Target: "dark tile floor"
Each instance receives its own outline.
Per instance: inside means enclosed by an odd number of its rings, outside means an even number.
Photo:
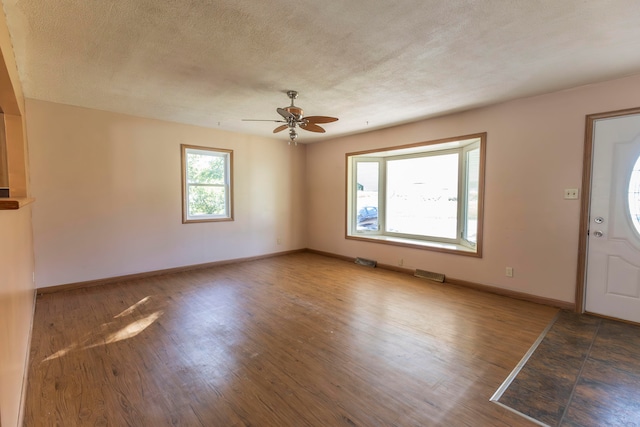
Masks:
[[[640,326],[623,323],[591,316],[561,311],[548,331],[533,353],[508,385],[504,384],[492,400],[547,426],[613,426],[640,427]]]

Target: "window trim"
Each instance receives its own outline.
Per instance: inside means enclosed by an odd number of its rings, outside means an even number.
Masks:
[[[10,193],[9,176],[9,165],[7,153],[7,148],[5,126],[4,114],[0,109],[0,190],[5,189]],[[0,194],[0,197],[5,198],[9,197],[9,195]]]
[[[388,147],[356,152],[346,153],[345,158],[346,166],[345,170],[346,174],[345,239],[379,243],[482,258],[483,236],[486,145],[487,132],[479,133],[397,146]],[[443,153],[455,148],[460,152],[460,166],[458,170],[460,178],[459,192],[465,192],[467,183],[464,157],[472,145],[476,145],[479,149],[478,200],[478,217],[475,247],[464,243],[464,237],[460,235],[459,242],[454,243],[438,239],[418,239],[401,235],[389,234],[382,232],[356,233],[354,219],[357,215],[357,209],[354,200],[355,196],[354,171],[355,157],[370,158],[372,162],[377,160],[383,162],[385,157],[408,157],[434,151]],[[467,200],[460,200],[464,205],[460,211],[464,213],[459,219],[459,228],[466,219]],[[385,168],[381,169],[379,179],[381,183],[386,183]],[[386,185],[379,185],[380,200],[385,200],[384,192]],[[469,144],[460,145],[456,147],[456,143],[473,139],[478,140]],[[384,210],[378,206],[379,215],[384,219]]]
[[[181,175],[182,183],[181,187],[182,211],[182,224],[212,222],[234,221],[234,215],[233,202],[234,200],[233,191],[234,187],[233,182],[233,150],[210,147],[181,144]],[[188,202],[187,198],[188,192],[187,187],[188,185],[186,161],[187,163],[187,151],[191,150],[215,153],[217,155],[223,155],[227,159],[226,164],[225,185],[227,198],[226,205],[227,203],[226,215],[222,216],[218,215],[214,216],[208,216],[195,219],[188,216]]]

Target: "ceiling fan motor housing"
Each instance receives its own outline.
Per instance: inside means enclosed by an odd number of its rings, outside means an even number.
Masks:
[[[303,116],[304,112],[303,109],[300,108],[295,106],[287,106],[289,107],[284,107],[283,109],[294,115],[298,119]]]

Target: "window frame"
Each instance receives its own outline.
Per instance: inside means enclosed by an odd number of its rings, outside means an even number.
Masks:
[[[486,132],[411,144],[350,153],[346,153],[346,192],[345,239],[356,240],[409,247],[476,257],[482,257],[482,238],[484,195],[484,174],[486,158]],[[385,231],[386,219],[387,161],[448,154],[453,152],[458,153],[458,187],[457,226],[455,239],[397,233]],[[378,229],[358,230],[357,216],[358,212],[357,199],[357,180],[356,175],[358,162],[378,162]],[[469,169],[468,155],[475,149],[479,150],[477,209],[477,226],[475,242],[467,235],[467,223],[470,210],[469,185],[468,173]]]
[[[482,217],[480,207],[482,205],[484,184],[483,175],[484,167],[483,150],[481,146],[482,141],[464,146],[462,150],[461,169],[465,168],[462,172],[462,179],[460,199],[458,200],[463,200],[461,224],[461,233],[460,238],[464,245],[473,248],[478,247],[478,236],[481,235],[481,223]],[[471,241],[468,237],[468,229],[467,225],[469,216],[469,163],[468,156],[470,152],[477,150],[479,150],[479,160],[478,195],[476,219],[477,223],[476,236],[476,241]]]
[[[7,146],[5,124],[4,113],[0,110],[0,197],[5,198],[10,197],[9,172],[9,165],[7,151]]]
[[[181,144],[182,209],[182,224],[209,222],[234,221],[233,199],[233,150],[210,147]],[[189,153],[211,155],[224,158],[225,162],[225,175],[223,184],[215,184],[201,183],[189,184],[187,177],[187,159]],[[189,215],[189,204],[188,197],[189,193],[188,188],[191,185],[202,185],[214,187],[223,187],[225,190],[225,213],[221,215],[203,215],[193,216]]]

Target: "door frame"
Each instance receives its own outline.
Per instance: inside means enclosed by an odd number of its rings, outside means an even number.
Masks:
[[[640,107],[632,108],[600,113],[592,114],[586,116],[585,130],[585,137],[583,157],[582,190],[582,196],[580,218],[578,260],[575,305],[576,312],[581,313],[585,313],[586,283],[586,278],[587,258],[589,225],[590,221],[589,215],[591,199],[591,183],[593,159],[593,129],[595,121],[601,119],[625,116],[635,114],[640,114]]]

